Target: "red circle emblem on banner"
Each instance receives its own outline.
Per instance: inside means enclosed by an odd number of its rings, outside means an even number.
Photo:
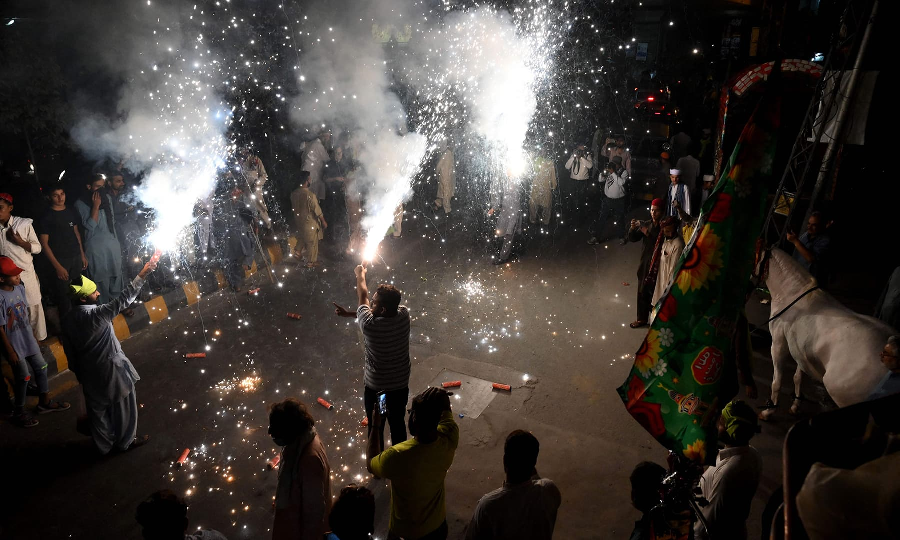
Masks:
[[[705,385],[714,383],[720,378],[724,359],[722,352],[716,348],[707,346],[703,349],[693,361],[691,367],[694,379],[700,384]]]

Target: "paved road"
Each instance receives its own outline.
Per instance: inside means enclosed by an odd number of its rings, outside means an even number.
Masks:
[[[334,404],[333,411],[311,404],[331,463],[335,488],[350,481],[370,482],[363,460],[362,350],[354,320],[334,317],[331,302],[354,305],[353,261],[336,262],[334,257],[321,269],[311,272],[289,264],[276,267],[278,284],[264,283],[257,297],[220,292],[125,341],[124,349],[139,371],[140,432],[152,435],[150,444],[127,454],[95,458],[89,440],[74,433],[74,414],[45,415],[37,428],[25,431],[1,424],[4,452],[2,516],[7,538],[140,538],[133,516],[137,504],[155,489],[168,488],[188,497],[192,526],[212,527],[235,539],[268,537],[276,476],[264,466],[277,450],[267,434],[267,404],[292,395],[312,403],[320,396]],[[403,239],[386,239],[380,251],[383,260],[369,271],[370,283],[389,282],[399,287],[412,314],[412,393],[451,373],[513,385],[510,394],[462,393],[453,406],[470,413],[459,419],[462,440],[447,481],[450,538],[461,538],[479,496],[501,485],[504,435],[516,427],[533,431],[542,443],[538,471],[557,482],[564,497],[557,524],[558,538],[627,538],[638,513],[630,507],[628,476],[635,463],[647,459],[664,463],[664,450],[626,413],[615,391],[631,368],[631,357],[644,333],[625,327],[634,317],[635,271],[639,245],[585,245],[586,231],[566,228],[536,234],[520,261],[509,266],[493,267],[469,227],[449,228],[415,213],[405,226]],[[759,516],[767,498],[780,481],[780,443],[790,419],[784,418],[766,427],[756,444],[765,459],[765,476],[751,516],[751,538],[758,538]],[[372,481],[379,503],[378,537],[384,539],[389,495],[383,483]],[[194,449],[186,467],[177,470],[172,463],[186,446]],[[772,367],[758,357],[758,378],[766,385]],[[183,354],[208,348],[208,358],[185,360]],[[299,321],[286,318],[287,311],[303,314]],[[74,402],[74,389],[62,395]]]

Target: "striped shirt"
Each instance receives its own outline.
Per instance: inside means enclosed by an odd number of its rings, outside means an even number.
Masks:
[[[406,307],[400,306],[396,315],[392,317],[375,317],[368,305],[359,305],[357,312],[358,323],[364,337],[366,362],[365,366],[364,381],[367,388],[378,391],[388,391],[408,388],[411,365],[409,354],[410,322],[409,313]]]

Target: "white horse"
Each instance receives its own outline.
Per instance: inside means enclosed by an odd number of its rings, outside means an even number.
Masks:
[[[892,328],[875,318],[861,315],[849,310],[828,293],[818,288],[817,281],[794,258],[774,247],[763,263],[766,283],[771,294],[771,316],[779,315],[768,323],[772,339],[771,353],[774,369],[770,406],[759,415],[766,420],[776,411],[782,380],[782,372],[786,360],[792,356],[798,367],[793,377],[795,389],[791,413],[796,414],[799,407],[800,386],[803,372],[823,383],[828,393],[839,407],[845,407],[865,400],[887,371],[880,359],[880,354],[890,335],[896,333]]]

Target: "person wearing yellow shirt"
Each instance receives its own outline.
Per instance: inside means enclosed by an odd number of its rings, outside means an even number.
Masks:
[[[408,421],[409,432],[413,438],[385,449],[380,434],[383,421],[382,415],[377,405],[373,413],[374,429],[370,430],[367,451],[367,468],[374,476],[391,480],[391,509],[388,539],[402,538],[406,540],[445,540],[448,534],[445,501],[446,496],[444,482],[446,474],[452,463],[459,440],[459,429],[453,418],[449,399],[450,393],[438,388],[431,387],[413,398]]]

